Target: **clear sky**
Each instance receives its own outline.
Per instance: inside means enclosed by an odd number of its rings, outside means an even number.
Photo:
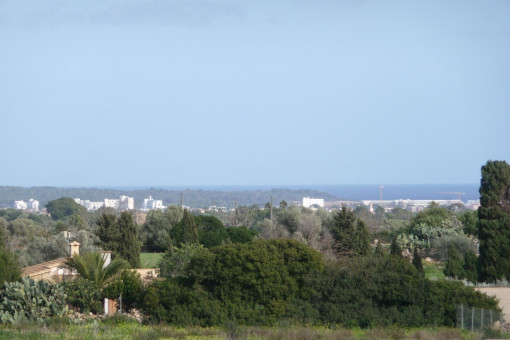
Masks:
[[[0,0],[0,185],[105,186],[365,184],[477,183],[480,179],[480,167],[489,159],[510,161],[510,1],[441,1],[297,0],[261,1],[198,0],[120,0],[80,1]]]

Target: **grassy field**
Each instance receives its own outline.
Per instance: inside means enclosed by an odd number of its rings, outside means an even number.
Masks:
[[[142,253],[141,252],[140,257],[141,268],[154,268],[158,267],[158,264],[164,253]]]
[[[433,280],[444,280],[445,277],[443,272],[444,266],[444,265],[440,264],[442,265],[427,262],[423,261],[423,265],[426,278]]]
[[[227,326],[223,328],[202,328],[196,327],[182,328],[160,325],[151,326],[143,325],[133,322],[99,322],[91,321],[78,325],[67,323],[63,319],[40,325],[35,323],[14,325],[0,325],[0,339],[151,339],[227,339],[231,340],[240,339],[300,340],[337,339],[421,339],[425,340],[440,339],[444,340],[453,339],[477,340],[488,337],[497,337],[501,338],[501,334],[483,334],[467,332],[454,328],[433,328],[407,329],[394,327],[390,328],[379,328],[364,330],[356,329],[310,327],[295,326],[265,327],[249,327]]]

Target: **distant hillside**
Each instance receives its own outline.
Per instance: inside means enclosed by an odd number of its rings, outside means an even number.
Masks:
[[[134,197],[136,207],[140,206],[144,199],[151,196],[155,199],[163,200],[165,205],[180,204],[181,191],[149,188],[151,189],[124,190],[114,189],[80,188],[38,187],[27,187],[0,186],[0,208],[9,208],[14,200],[27,200],[31,198],[39,200],[41,209],[48,201],[63,197],[79,198],[84,200],[101,201],[105,198],[117,198],[122,195]],[[335,200],[339,198],[329,193],[311,190],[270,189],[272,190],[240,191],[224,191],[190,190],[184,191],[184,205],[196,208],[214,205],[227,207],[256,205],[262,206],[269,202],[272,195],[274,205],[278,205],[280,201],[284,200],[288,202],[300,201],[306,196],[328,200]]]

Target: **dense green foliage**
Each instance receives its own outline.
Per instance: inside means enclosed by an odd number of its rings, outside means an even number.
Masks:
[[[211,249],[202,248],[195,252],[182,274],[174,278],[156,282],[149,288],[145,300],[147,309],[154,318],[177,324],[193,324],[212,325],[234,319],[241,323],[254,323],[268,324],[273,323],[285,315],[293,299],[298,297],[306,291],[304,277],[314,268],[319,270],[323,266],[320,254],[298,242],[289,240],[274,240],[266,241],[258,240],[250,243],[219,246]]]
[[[449,253],[444,272],[446,276],[459,279],[464,277],[463,268],[463,261],[459,252],[453,245],[448,247],[448,253]]]
[[[106,286],[103,291],[103,295],[107,298],[117,300],[122,299],[122,305],[123,311],[128,311],[135,307],[139,307],[140,300],[142,295],[143,287],[140,275],[134,271],[128,270],[123,270],[120,275]]]
[[[186,269],[190,262],[192,257],[199,251],[204,248],[202,245],[190,244],[186,244],[179,248],[175,247],[173,251],[165,253],[162,258],[159,264],[160,270],[160,277],[166,278],[170,278],[184,275]]]
[[[498,309],[497,302],[457,282],[435,282],[427,280],[408,260],[390,255],[347,257],[341,262],[324,262],[320,254],[300,242],[281,239],[276,240],[257,240],[250,243],[222,245],[210,249],[195,247],[192,254],[187,253],[186,262],[178,272],[163,275],[166,279],[154,282],[147,290],[144,301],[146,310],[154,321],[163,321],[178,325],[220,325],[234,319],[240,324],[269,325],[285,320],[293,322],[319,324],[339,324],[364,327],[397,324],[408,326],[437,325],[455,325],[455,304],[462,303],[471,306]]]
[[[81,277],[74,280],[63,282],[61,285],[66,296],[66,302],[73,307],[78,309],[82,313],[90,312],[97,313],[103,313],[103,308],[101,298],[102,297],[100,288],[92,281]]]
[[[499,279],[505,278],[510,281],[510,190],[510,166],[504,161],[488,161],[481,169],[482,176],[480,190],[480,201],[481,205],[478,211],[479,222],[478,227],[478,234],[480,241],[479,272],[480,281],[493,282]]]
[[[70,216],[81,213],[86,215],[86,208],[85,208],[77,203],[71,198],[67,197],[63,197],[52,201],[49,201],[46,205],[47,212],[49,213],[54,220],[59,220],[65,217]]]
[[[6,281],[8,282],[15,281],[19,281],[21,277],[21,268],[16,255],[8,249],[0,246],[0,284]]]
[[[398,257],[402,257],[402,250],[396,239],[394,238],[391,243],[390,246],[390,255],[396,256]]]
[[[336,249],[339,254],[344,255],[362,255],[360,256],[368,255],[370,251],[370,235],[363,221],[356,218],[352,211],[343,206],[341,209],[333,214],[333,223],[331,228],[331,232],[336,242]]]
[[[118,244],[116,250],[116,255],[117,255],[128,261],[132,268],[140,268],[140,243],[138,239],[138,231],[137,227],[134,223],[132,216],[129,212],[122,212],[117,222],[119,231],[119,237]]]
[[[43,321],[52,316],[61,316],[66,313],[67,309],[65,300],[66,296],[62,288],[44,281],[37,281],[24,277],[21,282],[5,282],[1,291],[0,289],[0,323],[17,323],[28,320]]]
[[[113,252],[115,256],[119,256],[129,262],[132,268],[140,268],[140,243],[138,239],[138,229],[133,220],[132,215],[128,212],[123,212],[118,219],[114,214],[106,213],[102,213],[96,222],[98,226],[96,233],[100,240],[102,248]]]
[[[183,212],[181,208],[176,206],[169,206],[165,211],[157,210],[153,210],[148,213],[146,220],[141,230],[141,236],[144,242],[144,250],[152,252],[163,252],[175,244],[171,237],[171,229],[177,225],[182,219]]]
[[[197,244],[199,243],[199,239],[198,230],[194,217],[189,213],[187,209],[184,209],[183,217],[181,223],[182,223],[183,231],[183,244]]]
[[[0,223],[0,284],[6,281],[10,282],[13,281],[19,281],[21,277],[21,268],[16,255],[11,251],[7,248],[5,240],[3,227]]]
[[[415,268],[420,275],[424,275],[424,270],[421,257],[418,252],[418,248],[414,248],[412,263]]]
[[[226,243],[230,243],[230,238],[229,234],[221,221],[217,217],[205,215],[194,216],[194,219],[198,229],[199,243],[205,247],[210,248]]]
[[[227,228],[227,232],[232,243],[247,243],[252,241],[258,234],[255,230],[252,230],[247,228],[243,226],[238,226],[240,227],[231,227]]]

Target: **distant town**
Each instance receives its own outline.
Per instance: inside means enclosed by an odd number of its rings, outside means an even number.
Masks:
[[[433,201],[442,207],[446,207],[454,205],[459,205],[471,210],[477,210],[480,205],[479,200],[468,200],[465,202],[459,199],[443,200],[416,200],[408,199],[386,200],[367,200],[355,201],[351,200],[347,201],[343,200],[327,201],[322,198],[303,197],[301,201],[294,201],[289,204],[313,209],[323,208],[329,211],[336,209],[342,206],[353,208],[360,206],[366,206],[372,214],[377,207],[383,207],[387,212],[395,208],[400,208],[414,212],[418,212],[428,207]],[[142,201],[139,205],[135,204],[135,198],[128,196],[122,195],[118,198],[105,198],[101,201],[93,201],[74,198],[74,201],[84,207],[89,211],[95,211],[102,208],[109,208],[121,211],[134,210],[146,211],[168,208],[163,204],[163,200],[159,200],[150,196]],[[45,212],[45,208],[40,209],[40,204],[38,200],[32,198],[27,201],[19,200],[15,200],[12,204],[11,208],[31,212]],[[205,208],[192,208],[181,203],[181,206],[190,210],[204,213],[208,211],[234,211],[236,208],[229,208],[222,206],[211,205]]]

